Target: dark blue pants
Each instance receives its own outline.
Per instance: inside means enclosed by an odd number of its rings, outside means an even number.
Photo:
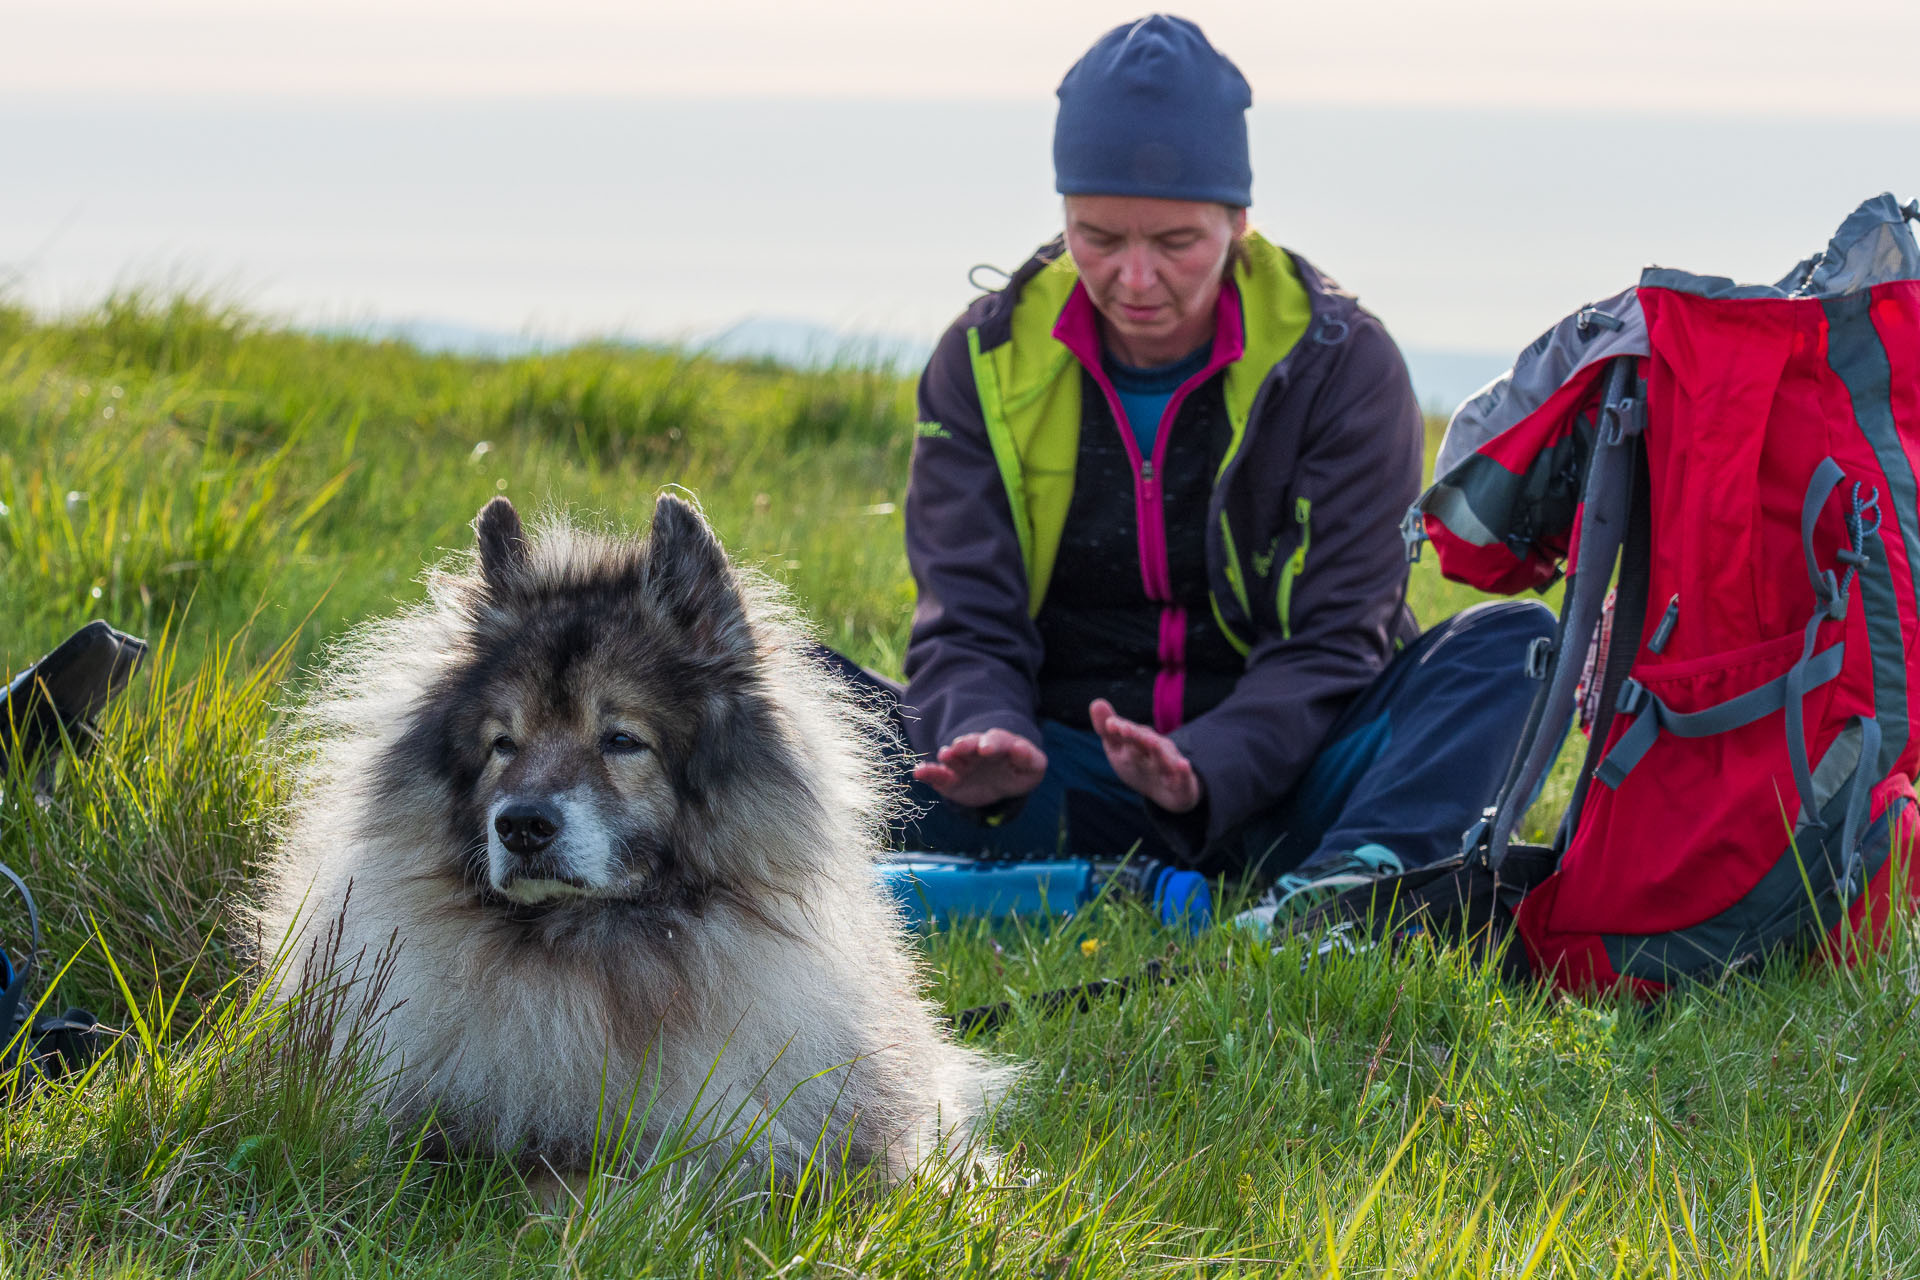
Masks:
[[[1462,835],[1496,797],[1539,685],[1524,675],[1525,654],[1534,639],[1554,634],[1554,615],[1538,601],[1497,601],[1474,606],[1431,629],[1400,653],[1335,723],[1309,770],[1289,795],[1186,861],[1214,874],[1272,879],[1314,856],[1342,853],[1370,844],[1386,846],[1411,868],[1457,853]],[[1132,850],[1165,859],[1175,856],[1150,820],[1145,802],[1113,774],[1095,733],[1050,721],[1041,725],[1048,772],[1017,814],[996,826],[985,825],[918,782],[910,784],[917,816],[899,834],[905,847],[947,852],[1116,859]],[[837,664],[861,681],[899,696],[899,688],[835,656]]]

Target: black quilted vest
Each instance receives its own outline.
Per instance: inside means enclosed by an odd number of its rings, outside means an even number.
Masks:
[[[1132,466],[1108,402],[1092,375],[1082,368],[1082,413],[1073,493],[1047,593],[1036,621],[1044,652],[1038,680],[1041,717],[1089,728],[1088,704],[1095,698],[1106,697],[1123,717],[1151,726],[1153,685],[1159,669],[1161,605],[1148,597],[1142,580]],[[1217,373],[1185,398],[1171,426],[1161,470],[1170,578],[1174,599],[1186,610],[1183,724],[1212,708],[1231,691],[1245,662],[1227,641],[1214,620],[1208,591],[1205,551],[1206,525],[1213,478],[1230,442],[1231,429],[1223,397],[1223,374]]]

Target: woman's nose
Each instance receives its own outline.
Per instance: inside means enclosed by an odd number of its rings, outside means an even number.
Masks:
[[[1121,262],[1120,281],[1123,287],[1131,291],[1144,291],[1153,285],[1155,277],[1150,251],[1145,246],[1126,250],[1123,254]]]

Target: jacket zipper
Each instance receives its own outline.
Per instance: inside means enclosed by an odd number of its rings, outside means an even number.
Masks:
[[[1164,512],[1160,499],[1159,485],[1151,458],[1145,458],[1141,465],[1141,495],[1138,516],[1150,525],[1149,543],[1157,552],[1143,562],[1145,585],[1151,597],[1160,604],[1171,603],[1170,572],[1164,548]]]
[[[1160,606],[1162,618],[1161,668],[1155,682],[1155,728],[1168,733],[1181,722],[1180,703],[1185,667],[1184,642],[1185,610],[1173,601],[1160,478],[1155,471],[1153,450],[1141,453],[1117,393],[1102,369],[1096,341],[1083,335],[1077,344],[1062,335],[1057,321],[1055,334],[1075,355],[1103,393],[1128,456],[1137,463],[1135,490],[1138,548],[1143,588],[1150,601]],[[1221,360],[1217,334],[1214,355],[1206,367],[1174,392],[1164,411],[1155,440],[1156,448],[1164,448],[1186,395],[1240,356],[1238,351]],[[1168,625],[1176,625],[1181,632],[1168,653]]]

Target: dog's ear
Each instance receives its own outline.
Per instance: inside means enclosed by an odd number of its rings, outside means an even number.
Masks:
[[[496,496],[481,509],[474,522],[483,581],[496,593],[507,591],[530,563],[530,547],[517,511],[505,496]]]
[[[669,492],[658,497],[648,542],[645,573],[648,589],[676,622],[691,632],[697,643],[731,653],[752,653],[753,643],[738,585],[717,537],[697,508]]]

